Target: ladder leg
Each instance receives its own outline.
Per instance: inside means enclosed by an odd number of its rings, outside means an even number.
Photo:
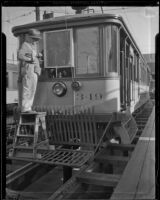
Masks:
[[[49,142],[47,133],[46,128],[45,116],[43,116],[42,118],[41,116],[41,121],[42,127],[44,134],[47,147],[49,150]]]
[[[35,120],[34,133],[34,137],[33,150],[33,158],[36,158],[37,148],[37,146],[36,146],[38,142],[38,135],[39,121],[39,117],[37,116]]]
[[[15,130],[14,136],[13,147],[13,151],[11,156],[14,156],[16,149],[16,147],[18,139],[17,134],[18,136],[20,132],[21,122],[22,120],[20,115],[19,123],[17,129],[18,130]]]
[[[21,138],[24,138],[24,140],[28,140],[30,143],[30,139],[32,139],[33,143],[33,146],[31,147],[32,151],[32,158],[34,158],[34,159],[42,155],[38,154],[37,153],[37,147],[43,144],[47,145],[47,146],[49,150],[49,143],[46,130],[46,126],[45,117],[46,113],[37,113],[33,114],[28,113],[28,114],[21,113],[19,123],[16,131],[15,132],[12,152],[10,152],[10,156],[14,156],[15,154],[16,149],[21,149],[21,151],[26,148],[31,148],[29,147],[25,147],[18,144],[18,140]],[[46,140],[38,141],[39,137],[39,129],[40,123]],[[33,129],[32,131],[31,127],[33,127]],[[22,130],[23,127],[24,133]],[[22,151],[21,153],[23,153]],[[25,151],[24,153],[26,153]],[[19,156],[18,154],[17,156]],[[33,130],[33,133],[32,132]]]

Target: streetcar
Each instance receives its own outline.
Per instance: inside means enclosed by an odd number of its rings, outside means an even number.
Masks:
[[[150,69],[142,55],[140,50],[129,30],[122,17],[118,15],[108,14],[81,14],[66,16],[56,17],[49,19],[42,20],[19,26],[13,27],[12,31],[14,36],[18,37],[20,48],[24,41],[27,31],[31,28],[37,28],[41,33],[42,39],[37,44],[37,52],[43,53],[43,60],[41,63],[42,72],[39,78],[34,103],[34,108],[38,108],[42,110],[55,109],[59,109],[59,112],[69,108],[77,108],[90,107],[94,108],[94,112],[97,117],[97,121],[103,118],[107,121],[107,117],[113,113],[117,116],[114,118],[127,122],[129,117],[131,118],[130,124],[131,130],[127,130],[128,135],[135,135],[129,132],[136,131],[136,124],[131,115],[149,100]],[[19,87],[19,91],[21,91],[21,72],[20,70],[18,83]],[[19,102],[21,105],[21,92],[19,92]],[[115,129],[121,135],[123,131]]]

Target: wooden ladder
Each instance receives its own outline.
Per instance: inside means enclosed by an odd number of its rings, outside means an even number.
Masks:
[[[46,145],[48,150],[49,148],[49,142],[46,130],[46,122],[45,120],[46,112],[35,112],[31,113],[20,113],[20,117],[18,127],[16,132],[15,133],[14,139],[12,153],[11,151],[10,157],[15,157],[20,155],[16,154],[17,150],[20,150],[21,152],[20,157],[24,157],[29,155],[25,154],[25,149],[30,149],[34,152],[30,155],[34,157],[31,158],[35,158],[38,156],[37,152],[37,148],[42,145]],[[40,125],[44,138],[44,139],[39,141],[40,133],[40,129],[39,131]],[[32,142],[30,143],[34,144],[29,146],[28,142]],[[23,138],[23,141],[19,141],[22,140]]]

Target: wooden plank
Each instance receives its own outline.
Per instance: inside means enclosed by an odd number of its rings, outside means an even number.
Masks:
[[[98,143],[98,138],[97,140],[98,135],[97,134],[97,130],[95,118],[94,110],[92,110],[92,117],[91,115],[92,119],[93,125],[92,123],[93,127],[93,134],[92,132],[94,139],[94,144],[97,145]]]
[[[89,143],[89,128],[88,130],[89,126],[88,128],[89,123],[88,125],[88,120],[86,116],[87,112],[86,114],[86,110],[85,110],[84,114],[83,118],[84,116],[84,121],[85,133],[86,143],[90,144]]]
[[[115,150],[128,151],[133,151],[135,147],[135,145],[133,144],[117,144],[111,143],[109,144],[108,144],[107,148],[114,149]]]
[[[66,123],[65,124],[66,120],[66,115],[65,113],[62,117],[62,127],[64,139],[64,141],[68,141],[67,132],[66,125],[65,127]]]
[[[76,114],[77,126],[77,130],[79,137],[81,145],[83,142],[83,137],[81,128],[80,115],[81,114]]]
[[[11,173],[6,176],[6,185],[8,185],[16,179],[21,176],[22,176],[29,171],[38,166],[38,164],[33,163],[29,163],[25,165],[15,171]]]
[[[73,121],[74,133],[74,139],[79,139],[77,127],[77,120],[76,115],[73,115],[73,119],[72,117]]]
[[[58,131],[58,124],[57,115],[55,114],[54,113],[53,120],[51,123],[53,123],[53,125],[55,132],[52,134],[55,134],[55,138],[56,140],[54,141],[59,142],[60,142]]]
[[[80,112],[79,118],[80,122],[81,130],[82,139],[83,143],[86,143],[85,137],[85,133],[84,122],[83,114],[81,113]]]
[[[52,114],[50,123],[52,128],[52,133],[51,133],[53,137],[53,141],[54,140],[53,142],[57,142],[60,140],[58,140],[57,131],[57,126],[56,115],[53,115]]]
[[[154,173],[155,161],[154,149],[155,141],[153,140],[139,140],[130,160],[127,165],[121,179],[118,184],[112,196],[111,195],[111,200],[118,200],[125,199],[123,200],[134,199],[155,199],[153,198],[149,198],[155,196],[154,189],[155,191],[155,182],[154,184],[155,177]],[[154,108],[153,111],[142,134],[143,137],[148,137],[153,138],[155,133],[155,126],[154,122],[155,118],[154,113]]]
[[[70,131],[69,130],[70,135],[69,139],[73,140],[74,136],[74,132],[73,123],[73,119],[72,121],[73,117],[71,111],[69,113],[69,117],[68,115],[69,119]]]
[[[62,122],[61,118],[61,114],[58,114],[57,117],[58,123],[57,127],[58,125],[58,132],[57,132],[59,136],[60,142],[61,142],[65,141],[63,139],[62,127],[62,123],[60,122]]]
[[[148,150],[146,154],[146,159],[144,161],[141,175],[139,180],[139,184],[137,186],[137,191],[135,195],[135,199],[155,199],[155,142],[151,141],[149,143]],[[152,131],[154,132],[155,130],[153,129]]]
[[[89,134],[90,140],[90,144],[93,144],[93,128],[92,124],[93,122],[91,117],[92,115],[90,109],[88,109],[88,119],[89,123],[88,121],[89,125]]]
[[[70,135],[70,133],[71,135],[70,130],[71,132],[68,120],[68,115],[66,110],[65,114],[65,118],[66,122],[65,120],[66,127],[67,137],[67,141],[69,141]]]
[[[83,173],[78,175],[77,178],[78,181],[80,182],[89,184],[94,185],[108,186],[115,187],[120,179],[120,175],[108,174],[99,173],[89,172],[83,172]]]
[[[127,163],[128,162],[130,158],[129,157],[121,156],[113,156],[105,155],[101,154],[103,155],[99,155],[95,157],[95,161],[101,162],[106,163],[104,162],[110,163],[114,163],[114,164],[118,162],[122,162]]]

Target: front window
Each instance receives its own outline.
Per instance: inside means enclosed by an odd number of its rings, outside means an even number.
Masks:
[[[107,25],[105,28],[105,38],[106,38],[105,42],[106,56],[105,55],[106,60],[105,65],[106,63],[106,71],[109,72],[117,72],[117,66],[118,52],[118,48],[117,43],[118,45],[118,27],[114,25]]]
[[[90,27],[88,28],[77,29],[76,31],[77,45],[77,57],[76,74],[79,75],[92,75],[99,74],[99,31],[98,27]]]
[[[45,64],[45,68],[62,67],[68,67],[72,65],[72,57],[71,38],[71,30],[69,29],[66,30],[62,30],[46,32],[44,34],[44,54]]]

